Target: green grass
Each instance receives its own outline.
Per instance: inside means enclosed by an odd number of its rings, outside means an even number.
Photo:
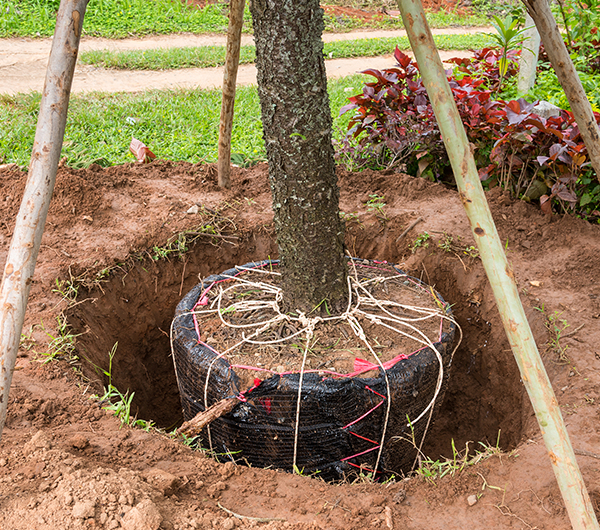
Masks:
[[[324,18],[325,24],[325,31],[330,32],[345,32],[357,29],[369,28],[378,29],[393,29],[404,28],[401,18],[392,18],[387,16],[375,17],[369,21],[345,16],[337,17],[326,14]],[[426,17],[431,27],[436,28],[442,28],[462,26],[485,26],[489,25],[489,18],[475,11],[469,15],[460,15],[454,12],[440,11],[436,13],[426,13]],[[367,8],[373,10],[373,7]]]
[[[81,53],[81,63],[108,68],[138,70],[161,70],[196,67],[201,68],[224,65],[226,46],[206,46],[200,47],[122,51],[100,50]],[[328,42],[324,44],[324,53],[327,59],[340,58],[371,57],[391,54],[396,45],[403,50],[411,49],[407,37],[395,37]],[[484,47],[490,43],[490,38],[484,34],[469,34],[465,35],[439,35],[433,37],[439,50],[466,50]],[[255,59],[255,47],[251,45],[241,46],[240,64],[253,63]]]
[[[87,7],[83,29],[85,35],[111,38],[188,32],[193,33],[225,33],[228,24],[227,11],[224,3],[209,5],[202,9],[186,6],[184,0],[92,0]],[[59,0],[0,0],[0,37],[46,37],[53,35]],[[325,16],[325,30],[342,32],[365,27],[390,29],[402,27],[402,20],[383,16],[369,22],[354,18]],[[463,16],[441,11],[428,14],[428,20],[433,27],[489,25],[489,18],[478,14]],[[251,18],[247,5],[244,16],[244,32],[251,32]]]
[[[71,99],[62,156],[67,158],[67,165],[74,167],[85,167],[94,162],[105,166],[135,161],[128,149],[132,135],[146,143],[160,159],[213,162],[217,160],[218,127],[222,92],[215,90],[180,90],[175,91],[150,91],[140,94],[111,94],[95,93],[83,95],[74,95]],[[34,136],[40,100],[39,92],[0,97],[0,163],[15,163],[28,167]],[[248,160],[260,160],[265,158],[260,111],[256,87],[238,87],[236,98],[234,124],[232,136],[232,153],[238,153]],[[345,131],[349,118],[348,114],[338,118],[340,107],[347,103],[347,97],[362,90],[364,76],[357,75],[330,82],[330,101],[335,131]]]
[[[225,7],[221,4],[208,5],[204,10],[186,6],[179,0],[92,0],[88,5],[85,16],[83,30],[85,35],[99,36],[111,38],[122,38],[134,35],[162,34],[186,32],[199,33],[225,32],[228,24]],[[0,0],[0,37],[25,36],[51,36],[54,31],[56,16],[60,0]],[[248,8],[245,10],[245,31],[249,31],[251,26]]]

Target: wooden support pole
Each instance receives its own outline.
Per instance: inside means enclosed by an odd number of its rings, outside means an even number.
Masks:
[[[534,21],[554,70],[564,91],[578,126],[592,166],[596,174],[596,178],[600,181],[600,131],[590,104],[569,54],[557,24],[552,14],[548,0],[522,0],[529,14]]]
[[[10,387],[20,341],[29,292],[56,177],[66,123],[69,98],[78,51],[84,15],[89,0],[62,0],[59,8],[42,97],[26,187],[18,214],[4,270],[0,293],[0,439],[5,425]]]
[[[525,22],[525,33],[523,34],[524,40],[522,47],[519,63],[519,70],[517,86],[518,94],[521,96],[525,94],[533,87],[535,82],[540,43],[540,36],[533,20],[526,11]]]
[[[459,194],[467,213],[486,273],[490,282],[501,318],[525,386],[533,406],[572,525],[575,530],[598,530],[598,524],[569,439],[559,406],[536,345],[519,296],[512,269],[508,262],[479,179],[478,173],[468,140],[422,7],[421,0],[397,0],[404,24],[437,120],[459,189]]]
[[[220,187],[230,188],[231,150],[231,143],[237,75],[239,63],[241,36],[245,0],[231,0],[230,5],[229,22],[227,36],[227,43],[222,92],[222,103],[220,121],[218,152],[218,183]]]

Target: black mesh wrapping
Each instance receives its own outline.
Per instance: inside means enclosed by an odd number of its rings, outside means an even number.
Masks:
[[[315,473],[327,480],[338,480],[363,468],[365,473],[375,466],[387,407],[385,400],[387,390],[385,378],[381,371],[378,377],[333,378],[305,372],[302,384],[300,418],[296,463],[298,469],[308,474]],[[300,374],[272,375],[246,395],[247,401],[238,403],[233,410],[210,425],[210,439],[214,453],[221,459],[248,463],[253,466],[292,470],[298,389]],[[419,444],[428,419],[429,413],[412,427],[407,427],[407,418],[417,418],[433,398],[439,371],[439,360],[429,347],[399,362],[386,372],[390,386],[391,407],[378,476],[407,473],[411,469],[416,453],[412,440]],[[206,379],[209,367],[217,355],[210,348],[198,343],[191,312],[204,289],[216,281],[239,274],[240,270],[277,262],[261,262],[247,264],[210,277],[190,291],[177,306],[173,328],[173,353],[184,416],[186,422],[204,409]],[[228,396],[234,399],[243,389],[238,388],[238,377],[227,361],[221,357],[212,365],[207,393],[208,407]],[[439,409],[446,388],[456,327],[452,322],[449,329],[435,345],[444,362],[444,381],[434,409]],[[202,446],[209,447],[209,433],[204,430]],[[370,411],[364,419],[355,421]],[[382,400],[382,405],[372,410]]]

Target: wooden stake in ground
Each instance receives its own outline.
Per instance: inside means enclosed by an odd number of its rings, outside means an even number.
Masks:
[[[536,72],[540,43],[540,36],[538,31],[532,18],[526,12],[525,21],[525,32],[523,35],[524,39],[519,62],[519,68],[517,88],[519,96],[525,94],[533,87],[535,82]]]
[[[220,187],[230,188],[231,150],[231,141],[237,76],[240,52],[241,34],[243,23],[243,16],[245,0],[231,0],[227,38],[226,59],[224,67],[224,72],[222,92],[222,103],[220,121],[218,152],[218,183]]]
[[[490,282],[502,321],[521,374],[522,379],[532,403],[572,525],[575,530],[597,530],[599,527],[568,436],[557,401],[540,356],[521,302],[512,270],[507,260],[479,179],[478,173],[468,140],[421,4],[421,0],[398,0],[402,18],[439,126],[459,190],[460,197],[467,213],[486,273]]]
[[[552,14],[548,0],[522,0],[529,14],[534,21],[543,43],[547,54],[568,100],[588,153],[592,166],[596,173],[596,177],[600,182],[600,130],[596,121],[590,104],[569,54],[557,24]]]
[[[48,64],[26,187],[17,218],[7,258],[0,290],[0,439],[5,423],[10,387],[22,330],[28,296],[54,185],[63,141],[70,93],[78,51],[84,15],[89,0],[62,0],[59,8],[54,36]]]

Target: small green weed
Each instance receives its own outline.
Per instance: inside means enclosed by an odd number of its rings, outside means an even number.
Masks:
[[[455,254],[459,259],[462,255],[474,258],[479,257],[479,251],[475,246],[471,245],[462,246],[461,244],[462,236],[457,236],[458,243],[455,244],[454,237],[445,232],[443,232],[437,246],[445,252]]]
[[[361,228],[365,228],[364,227],[360,221],[359,217],[357,212],[348,212],[350,213],[340,211],[339,213],[340,217],[343,221],[347,223],[354,222],[358,224]]]
[[[71,333],[65,316],[61,314],[57,316],[57,324],[56,333],[54,334],[45,329],[43,322],[41,322],[40,326],[42,330],[50,340],[46,352],[36,352],[37,360],[45,364],[52,361],[60,359],[66,360],[70,363],[73,363],[79,359],[75,354],[75,339],[80,335]]]
[[[384,201],[386,196],[380,195],[376,194],[370,194],[369,198],[365,204],[368,212],[375,212],[376,216],[382,220],[387,220],[387,216],[384,210],[386,204]]]
[[[429,248],[429,240],[431,239],[431,235],[426,231],[418,235],[413,244],[410,248],[413,254],[420,248]]]
[[[561,344],[561,339],[563,339],[565,335],[565,331],[570,325],[567,320],[561,317],[562,313],[556,310],[551,314],[547,313],[543,304],[541,305],[543,306],[534,308],[544,314],[546,328],[548,329],[549,335],[548,350],[553,351],[557,356],[559,364],[569,364],[570,360],[567,354],[568,346]]]
[[[469,442],[466,443],[464,452],[459,452],[456,448],[454,440],[451,441],[453,458],[447,458],[443,460],[433,460],[427,457],[420,460],[420,465],[416,472],[416,474],[434,485],[435,481],[446,476],[452,476],[463,471],[463,470],[491,457],[505,454],[499,446],[500,432],[499,430],[496,446],[492,446],[478,441],[480,448],[470,455],[469,451]],[[506,456],[517,456],[513,450]]]
[[[55,288],[52,289],[52,292],[59,294],[62,298],[70,303],[74,302],[77,299],[79,286],[72,277],[68,280],[59,280],[58,277],[55,281]]]
[[[110,411],[121,421],[121,426],[126,425],[142,428],[144,430],[149,431],[155,424],[149,420],[138,419],[131,416],[131,406],[135,393],[128,390],[124,393],[118,390],[112,383],[112,364],[118,348],[118,342],[116,342],[109,353],[109,366],[107,370],[101,370],[108,378],[108,386],[104,388],[104,394],[101,396],[95,395],[91,398],[96,399],[102,404],[102,409]]]

